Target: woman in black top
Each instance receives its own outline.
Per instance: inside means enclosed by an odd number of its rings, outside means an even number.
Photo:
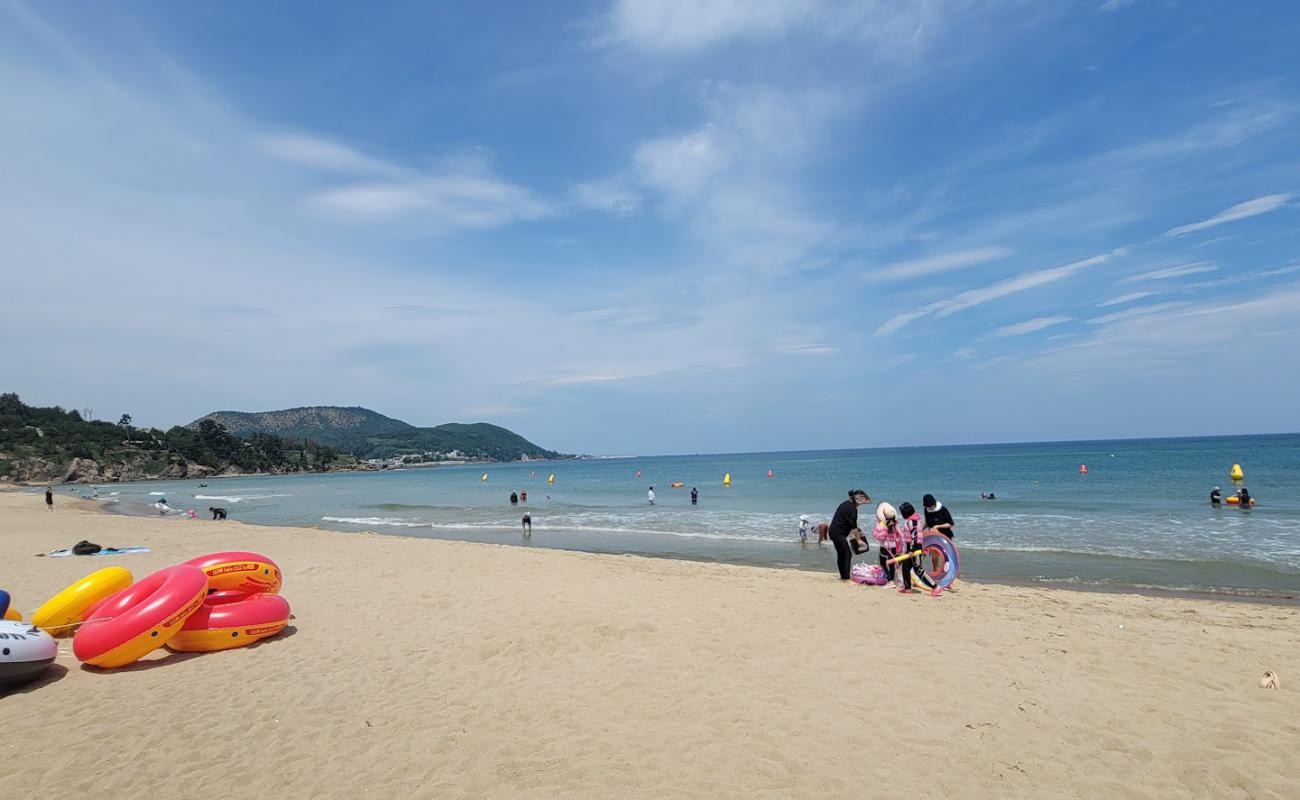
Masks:
[[[851,490],[849,494],[849,498],[841,503],[834,513],[828,532],[836,551],[838,569],[841,580],[849,580],[853,553],[853,549],[849,541],[850,536],[857,538],[861,533],[858,524],[858,506],[871,502],[870,498],[864,490]]]
[[[950,539],[954,537],[955,524],[950,511],[945,507],[931,494],[926,494],[923,498],[924,515],[926,528],[931,532],[942,534]],[[939,556],[938,552],[931,552],[932,567],[936,572],[939,568]],[[949,587],[950,591],[955,589],[955,580]]]

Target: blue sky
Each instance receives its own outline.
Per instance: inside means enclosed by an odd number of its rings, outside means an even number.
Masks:
[[[28,399],[166,427],[216,409],[259,410],[311,404],[361,404],[417,424],[487,419],[562,451],[642,454],[1296,430],[1300,392],[1300,110],[1300,8],[1293,4],[1104,0],[1074,3],[721,0],[571,3],[0,3],[0,234],[7,335],[0,338],[0,384]]]

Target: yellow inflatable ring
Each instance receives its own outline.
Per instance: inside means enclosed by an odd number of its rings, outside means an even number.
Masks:
[[[120,567],[109,567],[92,573],[58,593],[32,615],[32,624],[54,636],[72,631],[70,626],[81,621],[82,615],[87,608],[130,586],[133,580],[132,574],[127,569]]]

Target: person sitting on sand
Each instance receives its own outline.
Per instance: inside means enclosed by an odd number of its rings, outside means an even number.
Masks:
[[[522,526],[522,532],[525,537],[530,537],[532,532],[532,522],[530,513],[525,513],[522,518],[521,522]]]
[[[1221,505],[1222,499],[1221,491],[1220,487],[1215,486],[1210,494],[1210,502],[1212,506],[1217,507]]]
[[[840,503],[833,516],[827,532],[836,550],[838,573],[842,581],[849,581],[853,557],[855,549],[850,542],[850,538],[865,545],[858,522],[858,507],[870,502],[870,496],[860,488],[848,492],[848,499]]]

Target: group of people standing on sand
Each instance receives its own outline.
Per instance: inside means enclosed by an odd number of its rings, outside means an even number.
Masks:
[[[889,581],[897,584],[899,592],[912,592],[912,571],[922,569],[916,558],[890,563],[896,557],[918,550],[925,535],[940,534],[953,539],[955,524],[951,512],[931,494],[925,494],[922,501],[923,515],[909,502],[903,502],[897,509],[887,501],[877,504],[875,525],[870,532],[879,545],[878,561]],[[818,541],[829,538],[835,548],[838,573],[841,580],[850,581],[853,556],[869,554],[870,548],[859,521],[859,508],[870,503],[872,498],[864,490],[856,489],[848,492],[848,498],[838,506],[829,524],[820,523],[824,534]],[[806,517],[801,517],[800,537],[806,540]]]

